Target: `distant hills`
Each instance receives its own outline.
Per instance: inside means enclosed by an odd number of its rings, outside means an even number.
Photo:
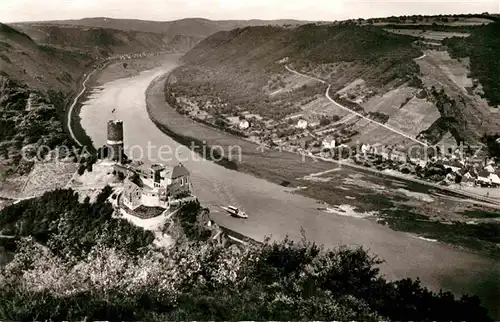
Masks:
[[[188,50],[198,43],[202,38],[193,36],[186,36],[182,35],[136,31],[129,31],[117,29],[71,25],[36,23],[34,24],[28,23],[22,24],[13,24],[12,26],[28,35],[37,43],[67,49],[81,50],[95,57],[112,56],[110,55],[154,51],[172,51],[183,52]]]
[[[203,38],[211,35],[219,31],[225,31],[237,28],[248,26],[283,25],[297,25],[307,23],[306,21],[290,20],[285,19],[281,20],[220,20],[218,21],[201,18],[189,18],[171,21],[152,21],[132,19],[118,19],[103,17],[98,17],[94,18],[87,18],[76,20],[66,20],[35,22],[19,23],[13,24],[17,26],[27,25],[56,25],[79,26],[98,28],[107,28],[121,30],[160,33],[172,36],[178,35],[191,36]]]
[[[422,55],[421,51],[412,45],[414,37],[389,33],[380,28],[347,23],[342,25],[324,25],[308,24],[293,28],[269,26],[246,27],[217,33],[203,40],[182,58],[185,64],[173,72],[171,88],[175,92],[188,96],[219,97],[229,102],[230,110],[226,111],[230,114],[247,111],[278,120],[300,107],[300,102],[324,94],[325,89],[318,84],[296,88],[288,94],[270,96],[266,89],[273,80],[278,83],[289,75],[282,64],[277,62],[284,60],[298,70],[304,69],[307,73],[329,81],[334,87],[339,89],[358,78],[362,78],[377,88],[399,84],[410,80],[414,74],[418,72],[418,67],[413,59]]]
[[[20,149],[28,144],[36,146],[44,144],[53,148],[66,142],[68,138],[63,129],[66,108],[77,90],[85,74],[92,70],[95,63],[111,56],[134,53],[157,52],[186,52],[206,37],[214,33],[248,25],[265,25],[269,24],[294,25],[300,22],[291,20],[269,21],[252,20],[248,21],[212,21],[205,19],[187,19],[165,22],[102,18],[88,18],[79,20],[0,24],[0,170],[6,175],[29,172],[31,164],[21,161]]]

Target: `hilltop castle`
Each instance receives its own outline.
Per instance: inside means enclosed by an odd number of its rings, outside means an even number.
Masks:
[[[148,207],[156,207],[167,208],[172,201],[190,196],[192,188],[191,184],[189,171],[180,163],[174,167],[170,167],[160,164],[145,165],[141,162],[127,160],[123,153],[124,147],[123,122],[118,120],[109,120],[107,129],[106,162],[112,164],[115,174],[120,175],[124,178],[124,189],[122,195],[123,204],[130,209],[134,210],[141,206]]]
[[[171,201],[189,196],[191,192],[190,172],[181,164],[179,164],[172,168],[158,164],[154,164],[150,166],[139,165],[133,166],[125,166],[116,164],[115,171],[120,172],[124,172],[127,174],[124,183],[124,188],[122,196],[124,204],[133,211],[140,206],[151,207],[158,207],[167,208]]]

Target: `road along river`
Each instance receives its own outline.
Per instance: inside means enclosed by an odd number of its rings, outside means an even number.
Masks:
[[[442,287],[457,293],[468,292],[477,293],[495,276],[497,263],[466,252],[460,251],[449,246],[418,239],[406,233],[394,231],[373,221],[331,214],[317,210],[318,204],[315,200],[287,192],[286,188],[249,175],[228,169],[197,157],[193,158],[192,153],[187,147],[181,146],[158,129],[148,116],[146,105],[146,89],[150,103],[166,108],[163,93],[163,82],[154,82],[148,91],[148,86],[157,78],[176,67],[176,59],[166,60],[162,67],[143,72],[137,76],[109,82],[93,92],[83,106],[80,114],[82,126],[97,148],[106,143],[106,124],[109,119],[120,119],[124,121],[125,146],[132,148],[125,152],[135,158],[140,158],[138,146],[146,153],[149,149],[153,158],[157,158],[159,147],[165,147],[162,153],[175,150],[177,155],[190,160],[183,160],[183,164],[190,170],[195,193],[202,204],[211,208],[213,217],[221,225],[258,240],[270,235],[274,239],[282,239],[287,235],[295,239],[301,237],[301,226],[309,238],[328,247],[335,247],[342,244],[353,246],[363,246],[387,262],[381,266],[382,273],[390,279],[419,277],[425,285],[437,290]],[[229,204],[242,208],[249,214],[249,219],[244,220],[232,218],[221,212],[219,206]],[[142,160],[146,163],[160,161],[146,159],[147,153]],[[176,161],[165,162],[174,165]]]

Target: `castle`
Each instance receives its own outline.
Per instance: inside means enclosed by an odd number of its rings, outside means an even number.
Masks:
[[[150,166],[139,165],[133,166],[125,166],[117,164],[114,171],[127,173],[124,183],[124,189],[122,194],[123,202],[129,209],[134,210],[140,206],[167,208],[171,201],[190,195],[191,191],[190,173],[181,163],[172,168],[158,164],[154,164]]]
[[[112,162],[115,174],[121,174],[124,179],[124,187],[122,195],[123,204],[130,209],[134,210],[141,206],[148,207],[155,207],[168,208],[171,201],[189,196],[192,189],[189,171],[180,163],[174,167],[170,167],[160,164],[145,165],[141,162],[134,161],[125,163],[123,151],[124,147],[123,122],[116,120],[109,120],[107,130],[108,130],[106,150],[107,160]]]

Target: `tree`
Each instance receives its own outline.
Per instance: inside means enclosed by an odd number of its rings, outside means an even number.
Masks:
[[[464,296],[458,299],[448,292],[434,293],[422,287],[419,280],[386,281],[380,274],[378,266],[381,261],[361,248],[339,247],[335,249],[327,249],[307,240],[305,236],[299,242],[288,239],[272,242],[268,239],[261,243],[251,243],[246,246],[224,246],[205,242],[212,233],[199,222],[206,212],[197,201],[185,206],[173,218],[189,238],[185,243],[177,243],[167,250],[158,249],[153,245],[154,235],[124,220],[113,217],[113,209],[107,200],[113,191],[107,186],[92,204],[89,199],[79,204],[77,193],[71,190],[58,190],[37,198],[23,201],[0,211],[0,229],[11,223],[19,236],[31,236],[20,241],[14,259],[0,274],[0,320],[115,320],[320,320],[352,320],[369,321],[392,320],[432,320],[491,321],[477,297]],[[492,225],[487,231],[488,236],[496,236],[498,232]]]

